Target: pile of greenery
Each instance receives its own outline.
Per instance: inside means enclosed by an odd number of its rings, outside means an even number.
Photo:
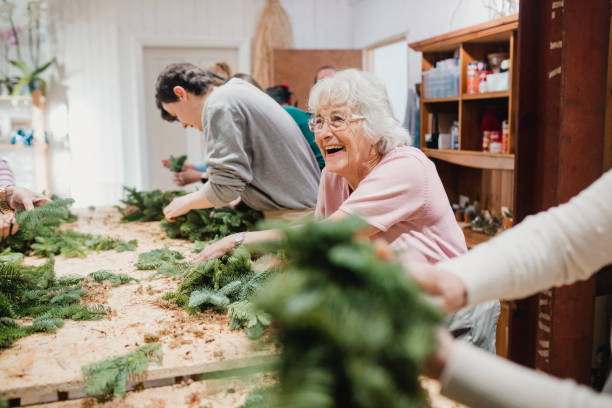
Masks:
[[[237,232],[253,230],[257,222],[263,218],[263,214],[241,203],[234,209],[227,207],[212,209],[192,210],[187,214],[177,217],[175,222],[170,222],[164,219],[161,224],[163,229],[170,238],[185,238],[192,241],[206,241],[221,238]]]
[[[100,305],[80,305],[81,298],[86,292],[82,287],[82,278],[69,277],[57,278],[54,273],[54,259],[50,259],[44,264],[40,266],[25,266],[21,264],[24,255],[4,251],[0,259],[0,348],[9,347],[15,340],[36,332],[53,332],[63,325],[63,319],[82,320],[98,320],[106,315],[106,309]],[[20,325],[15,319],[34,318],[31,325]]]
[[[114,249],[120,252],[134,250],[137,245],[135,240],[125,242],[119,239],[77,232],[72,230],[61,230],[57,228],[62,224],[75,221],[77,217],[70,213],[69,207],[75,201],[71,199],[55,199],[49,203],[29,211],[18,211],[15,216],[20,229],[17,233],[0,242],[0,250],[7,249],[24,253],[31,253],[38,256],[49,257],[53,255],[63,255],[69,257],[82,257],[86,256],[85,250],[109,250]]]
[[[369,243],[356,241],[353,234],[366,225],[358,219],[351,218],[341,222],[309,223],[297,228],[283,228],[287,239],[269,246],[274,249],[282,249],[286,255],[286,266],[283,272],[275,275],[255,297],[255,306],[272,317],[281,351],[279,370],[280,384],[267,392],[259,392],[249,402],[249,406],[331,407],[335,406],[368,407],[427,407],[426,399],[418,381],[418,376],[425,360],[436,347],[435,326],[441,323],[441,317],[426,301],[401,265],[381,260]]]
[[[164,219],[163,210],[175,197],[187,194],[183,191],[171,191],[163,192],[159,190],[155,190],[146,192],[138,192],[135,188],[123,187],[127,194],[126,198],[120,202],[126,207],[116,207],[122,216],[121,222],[140,222],[159,221]]]
[[[182,155],[177,158],[171,155],[169,159],[169,166],[171,171],[176,172],[181,172],[184,164],[187,159],[187,155]]]
[[[160,343],[150,343],[139,348],[135,351],[126,355],[105,360],[82,367],[82,372],[86,375],[87,379],[85,387],[85,394],[89,396],[93,396],[103,399],[108,399],[114,397],[120,397],[124,396],[127,390],[127,383],[131,376],[139,374],[146,370],[150,362],[155,362],[161,366],[163,359],[163,355]]]
[[[17,233],[8,237],[0,242],[0,250],[8,248],[12,250],[24,253],[30,250],[32,245],[37,237],[45,237],[55,235],[58,226],[64,223],[74,222],[77,218],[70,212],[69,208],[75,200],[69,199],[56,199],[51,202],[29,211],[18,211],[15,216],[19,229]]]
[[[250,252],[244,247],[239,247],[230,255],[225,255],[220,259],[216,259],[201,263],[192,268],[184,274],[184,278],[176,292],[165,295],[164,300],[175,300],[178,305],[185,308],[191,313],[198,313],[209,308],[220,311],[227,310],[231,319],[230,326],[232,330],[245,328],[247,336],[254,339],[258,338],[263,334],[265,326],[270,324],[269,316],[255,309],[250,301],[253,295],[262,287],[264,282],[274,273],[274,269],[268,269],[262,272],[255,272]]]

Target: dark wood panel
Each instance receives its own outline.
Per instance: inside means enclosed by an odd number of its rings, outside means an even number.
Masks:
[[[609,34],[610,0],[592,0],[586,8],[580,1],[559,2],[547,0],[539,2],[521,2],[519,20],[519,105],[516,178],[516,220],[520,221],[529,215],[566,201],[599,177],[603,169],[602,153],[604,136],[605,104],[605,88]],[[519,303],[512,316],[510,340],[510,359],[561,377],[570,377],[582,383],[589,383],[594,313],[595,279],[566,287],[553,289]]]
[[[273,59],[274,74],[273,75],[275,85],[288,84],[294,95],[294,100],[298,100],[298,106],[300,109],[307,110],[308,95],[314,83],[314,79],[317,71],[321,66],[331,65],[338,69],[355,68],[362,69],[363,64],[362,51],[353,49],[323,50],[278,50],[274,50]]]

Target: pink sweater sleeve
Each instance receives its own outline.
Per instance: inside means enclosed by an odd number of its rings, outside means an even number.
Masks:
[[[13,185],[15,184],[15,181],[13,173],[5,159],[0,159],[0,186]]]

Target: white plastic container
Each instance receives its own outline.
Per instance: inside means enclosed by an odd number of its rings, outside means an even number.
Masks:
[[[451,149],[451,134],[449,133],[440,133],[438,139],[438,149]]]
[[[487,75],[486,79],[487,83],[487,92],[495,92],[504,91],[508,90],[509,86],[509,71],[499,73]]]

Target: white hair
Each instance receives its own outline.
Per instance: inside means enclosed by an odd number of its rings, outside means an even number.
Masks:
[[[347,106],[357,114],[364,116],[365,120],[359,122],[362,126],[366,137],[375,143],[379,154],[384,155],[396,147],[411,144],[411,137],[408,131],[400,125],[398,121],[393,115],[385,84],[381,80],[371,73],[354,69],[340,70],[332,76],[323,79],[316,83],[310,93],[308,104],[311,112],[316,115],[323,108]]]

